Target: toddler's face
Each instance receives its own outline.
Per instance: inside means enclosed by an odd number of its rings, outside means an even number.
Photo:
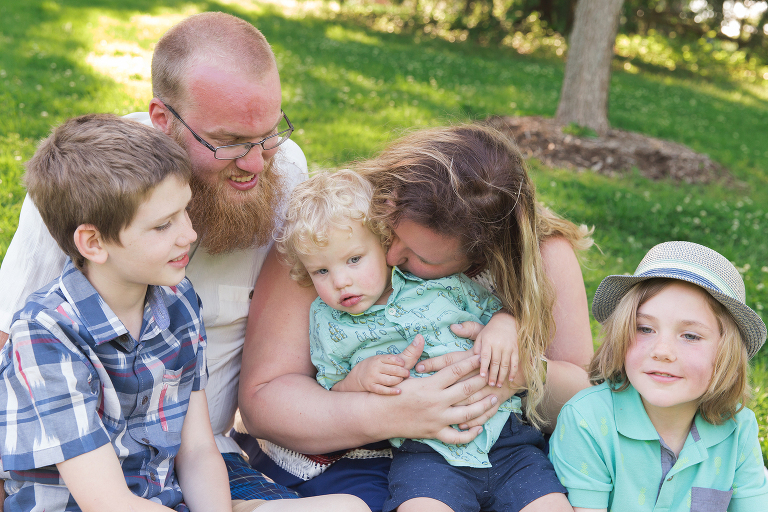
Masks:
[[[345,228],[333,229],[329,232],[328,245],[314,254],[299,257],[308,272],[319,296],[332,308],[354,314],[360,314],[375,304],[386,303],[387,296],[382,297],[390,282],[390,270],[386,262],[386,256],[378,237],[358,221],[350,221]]]
[[[693,416],[697,409],[697,401],[706,391],[709,385],[721,336],[718,321],[707,301],[706,292],[695,285],[679,281],[667,286],[659,293],[641,305],[637,311],[637,329],[634,340],[627,353],[625,364],[628,379],[642,397],[645,408],[651,418],[656,414],[678,413]]]

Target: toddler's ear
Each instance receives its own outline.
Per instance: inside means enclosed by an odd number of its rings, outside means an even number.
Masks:
[[[107,251],[104,246],[100,232],[94,225],[88,224],[82,224],[76,228],[74,235],[74,242],[78,250],[83,257],[88,260],[98,264],[102,264],[107,261],[108,255]]]

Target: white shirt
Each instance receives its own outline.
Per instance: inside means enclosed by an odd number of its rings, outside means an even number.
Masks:
[[[209,378],[206,390],[210,419],[218,448],[223,453],[241,451],[236,443],[226,435],[232,427],[236,410],[241,358],[251,293],[271,244],[263,247],[253,248],[212,256],[201,247],[196,249],[187,268],[187,274],[203,304],[203,318],[208,340],[208,364]],[[0,268],[0,330],[8,333],[14,313],[23,307],[27,296],[61,274],[66,258],[49,233],[31,199],[27,196],[24,200],[17,229]],[[286,198],[296,185],[307,178],[307,165],[305,156],[297,144],[288,139],[275,156],[275,166],[284,179]],[[136,113],[124,116],[151,125],[148,113]],[[285,206],[283,202],[275,214],[282,218]]]

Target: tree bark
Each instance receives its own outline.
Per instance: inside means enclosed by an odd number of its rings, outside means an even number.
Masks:
[[[570,38],[562,91],[556,117],[557,122],[561,124],[575,123],[595,130],[599,135],[603,135],[608,131],[607,108],[608,92],[614,44],[623,0],[579,0],[576,7],[573,29]]]

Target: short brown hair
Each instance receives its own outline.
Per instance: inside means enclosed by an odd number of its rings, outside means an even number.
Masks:
[[[194,65],[202,63],[219,64],[229,69],[237,70],[249,76],[258,77],[277,69],[274,55],[266,39],[260,31],[244,20],[222,12],[205,12],[188,17],[167,31],[157,43],[152,60],[152,83],[154,96],[170,104],[181,112],[188,99],[185,79]]]
[[[291,277],[302,285],[307,286],[312,284],[311,278],[300,260],[301,256],[314,254],[328,245],[330,229],[338,229],[348,221],[360,221],[366,229],[369,229],[384,242],[389,234],[384,222],[372,220],[369,212],[373,190],[372,185],[363,177],[351,170],[340,170],[335,172],[320,172],[295,187],[288,203],[282,228],[276,238],[276,248],[283,256],[284,261],[292,267],[290,273]]]
[[[705,420],[713,424],[721,424],[741,410],[749,397],[749,368],[747,351],[737,324],[726,308],[702,288],[708,304],[717,319],[721,337],[716,353],[714,369],[708,389],[698,402],[698,410]],[[626,390],[630,385],[625,366],[626,355],[634,339],[637,328],[637,309],[672,283],[683,282],[675,279],[656,278],[642,281],[634,285],[624,296],[611,314],[602,325],[600,337],[601,344],[594,356],[589,367],[590,380],[594,385],[608,380],[616,392]]]
[[[125,119],[109,114],[91,114],[70,119],[55,129],[49,137],[42,141],[33,157],[26,165],[25,181],[28,191],[49,231],[62,250],[81,269],[84,261],[74,242],[73,235],[78,226],[91,223],[98,229],[105,241],[119,243],[120,231],[131,223],[139,206],[153,189],[170,175],[185,183],[189,181],[191,172],[187,154],[177,143],[160,131],[135,121]]]

